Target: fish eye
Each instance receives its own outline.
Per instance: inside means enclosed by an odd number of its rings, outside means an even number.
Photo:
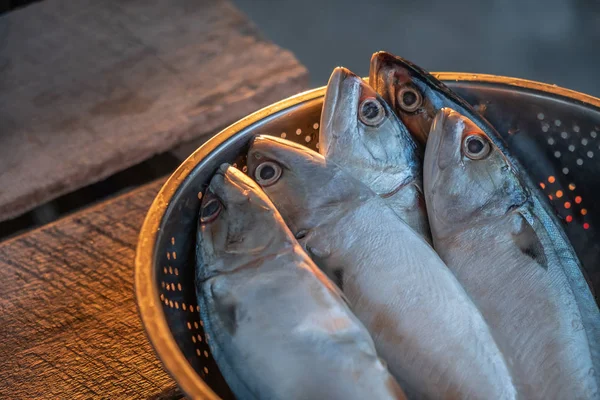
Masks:
[[[369,126],[377,126],[384,120],[385,116],[385,110],[383,106],[377,99],[371,97],[363,100],[359,106],[359,119],[365,124]]]
[[[417,89],[410,87],[403,87],[398,91],[397,96],[397,101],[400,107],[403,110],[407,112],[413,112],[417,110],[421,107],[423,100],[421,93]]]
[[[269,186],[275,183],[280,177],[282,173],[282,169],[281,166],[274,162],[270,161],[266,161],[258,165],[254,173],[254,177],[257,183],[262,186]]]
[[[211,198],[206,202],[202,206],[200,218],[200,223],[203,224],[209,223],[215,220],[220,214],[223,208],[221,202],[216,198]]]
[[[463,142],[463,150],[465,155],[469,158],[475,160],[479,160],[484,158],[488,156],[491,150],[491,147],[488,139],[481,135],[474,134],[466,137]]]

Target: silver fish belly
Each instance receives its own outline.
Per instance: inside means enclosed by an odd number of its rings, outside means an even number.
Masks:
[[[202,319],[211,351],[224,377],[238,399],[405,399],[403,392],[377,355],[369,333],[349,309],[338,290],[302,250],[271,203],[256,184],[238,170],[224,165],[212,180],[208,194],[204,196],[200,226],[198,232],[197,257],[198,262],[196,285]]]
[[[371,333],[378,351],[386,361],[391,372],[396,376],[410,397],[434,399],[471,398],[475,399],[494,398],[515,398],[509,371],[485,321],[454,277],[429,246],[406,225],[383,221],[394,221],[394,214],[387,212],[379,213],[372,210],[383,207],[380,201],[368,201],[355,209],[352,214],[314,230],[313,236],[303,243],[310,249],[318,249],[318,243],[328,243],[334,250],[330,257],[319,259],[325,270],[343,265],[347,266],[332,275],[342,275],[341,287],[353,310]]]
[[[248,154],[249,173],[260,181],[264,179],[265,191],[280,211],[285,221],[314,260],[340,287],[348,299],[353,311],[371,333],[378,352],[387,362],[390,369],[410,398],[439,399],[515,399],[515,392],[509,371],[484,319],[458,282],[430,246],[392,211],[381,198],[333,164],[329,164],[319,155],[280,139],[257,137]],[[264,173],[268,167],[277,170]]]
[[[542,266],[515,245],[514,236],[520,234],[523,217],[516,212],[489,225],[477,226],[462,232],[455,232],[451,238],[434,238],[435,247],[439,254],[475,301],[495,333],[495,337],[513,370],[518,391],[526,399],[592,399],[598,397],[597,386],[582,314],[561,264],[553,252],[540,248],[539,258],[543,255],[547,263]],[[547,244],[552,247],[552,241],[547,237]],[[536,226],[541,227],[540,221],[536,221]],[[577,268],[576,264],[568,268]]]

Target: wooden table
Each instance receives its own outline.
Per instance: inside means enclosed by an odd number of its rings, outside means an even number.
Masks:
[[[307,71],[292,54],[265,39],[251,21],[226,0],[46,0],[0,16],[0,221],[15,217],[43,203],[108,176],[189,141],[205,140],[207,136],[254,111],[305,89],[307,85]]]
[[[46,398],[50,399],[125,398],[171,399],[182,397],[175,384],[162,368],[145,335],[135,305],[133,286],[133,264],[138,233],[148,208],[162,184],[161,180],[16,238],[0,243],[0,272],[3,283],[0,292],[0,398]]]
[[[193,147],[232,122],[264,106],[307,88],[307,71],[291,54],[263,38],[251,22],[225,0],[102,0],[47,0],[0,17],[0,220],[13,217],[62,194],[94,182],[152,156],[193,140]],[[0,399],[53,399],[126,398],[175,399],[183,397],[175,383],[162,368],[143,331],[134,300],[133,271],[135,248],[141,223],[153,199],[165,178],[0,244]]]

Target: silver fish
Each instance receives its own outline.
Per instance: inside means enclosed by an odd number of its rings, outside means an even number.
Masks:
[[[197,272],[196,287],[205,331],[210,337],[209,345],[221,372],[238,399],[405,399],[403,392],[377,355],[369,333],[348,308],[339,291],[301,249],[272,203],[252,180],[235,168],[223,164],[216,173],[202,202],[197,245]]]
[[[325,158],[339,165],[384,199],[400,218],[429,242],[431,241],[422,189],[422,152],[409,132],[386,102],[360,78],[345,68],[338,67],[334,70],[330,78],[324,100],[320,126],[319,151]]]
[[[478,306],[491,327],[498,343],[511,365],[519,395],[527,399],[596,399],[600,397],[598,374],[598,358],[600,346],[600,314],[571,247],[540,205],[538,197],[529,192],[512,164],[485,133],[467,117],[445,107],[438,114],[433,123],[425,152],[424,179],[426,202],[435,248]]]
[[[512,399],[516,395],[505,361],[480,313],[451,273],[430,246],[395,214],[380,197],[335,164],[329,163],[319,154],[288,141],[259,135],[252,143],[247,158],[249,172],[265,190],[300,243],[317,264],[344,292],[354,313],[365,325],[373,337],[378,353],[388,362],[388,367],[410,398],[429,399]]]

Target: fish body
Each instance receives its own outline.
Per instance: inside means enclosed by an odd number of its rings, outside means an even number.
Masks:
[[[196,286],[202,319],[211,351],[226,381],[238,399],[405,399],[403,392],[377,355],[369,333],[348,308],[339,291],[322,273],[300,247],[269,200],[253,181],[236,169],[225,165],[217,171],[203,199],[198,233]]]
[[[422,188],[422,150],[389,105],[360,78],[346,69],[341,67],[334,70],[327,86],[321,118],[319,138],[319,152],[329,161],[336,163],[367,186],[382,198],[403,221],[429,242],[431,242]]]
[[[261,185],[279,211],[292,232],[320,268],[342,289],[353,311],[371,333],[378,352],[386,361],[391,372],[399,381],[409,398],[430,399],[515,399],[514,387],[504,359],[480,313],[451,273],[428,244],[397,216],[379,196],[335,164],[329,163],[319,154],[288,141],[269,137],[256,137],[247,156],[249,172]]]
[[[511,367],[520,398],[528,399],[600,399],[598,358],[600,346],[600,314],[571,247],[544,210],[535,194],[528,190],[517,170],[486,133],[468,118],[453,110],[444,107],[434,120],[425,152],[424,173],[425,196],[435,249],[466,290],[482,312]]]

